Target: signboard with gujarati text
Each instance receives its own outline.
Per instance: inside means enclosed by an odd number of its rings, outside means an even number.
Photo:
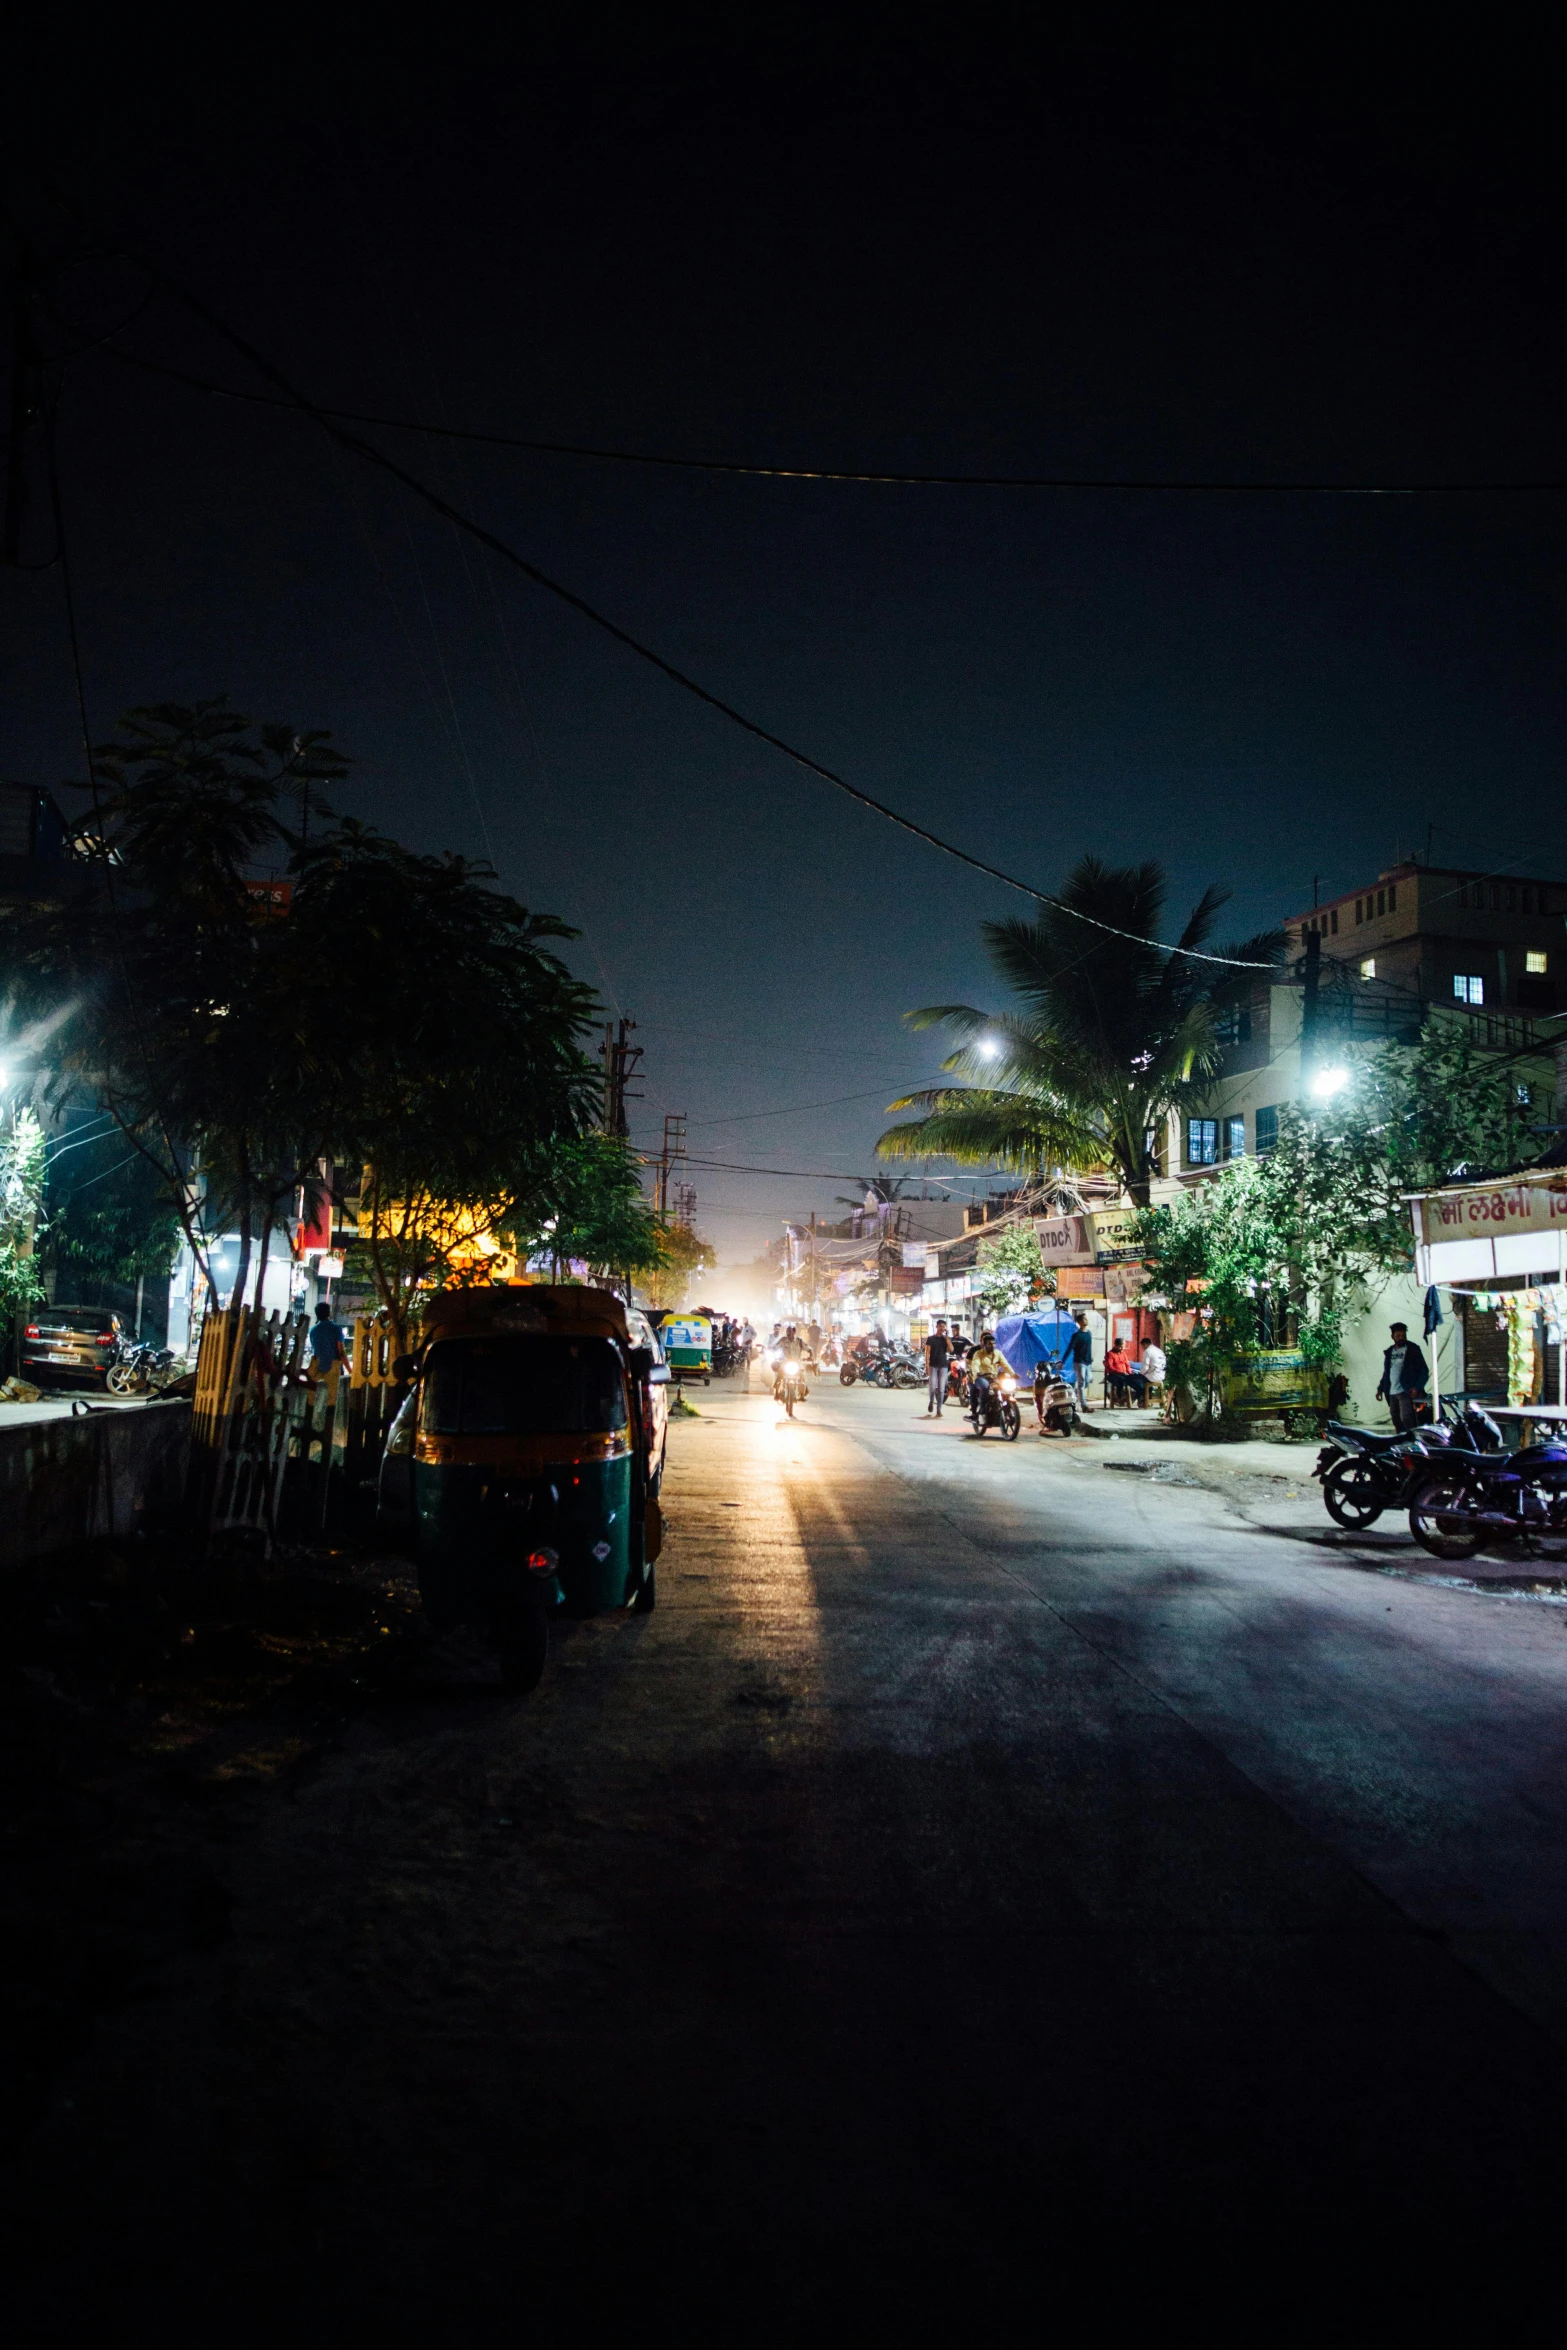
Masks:
[[[1425,1240],[1428,1244],[1462,1239],[1493,1239],[1513,1232],[1555,1231],[1567,1226],[1567,1190],[1518,1182],[1423,1196],[1419,1203]]]

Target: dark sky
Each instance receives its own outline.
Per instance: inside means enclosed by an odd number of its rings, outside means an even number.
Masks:
[[[624,35],[610,18],[576,47],[469,45],[398,58],[304,47],[180,63],[100,57],[87,79],[42,56],[12,197],[48,235],[47,175],[219,308],[319,399],[435,421],[662,451],[848,467],[1408,481],[1562,477],[1560,205],[1540,59],[1461,60],[1412,84],[1408,59],[1068,52],[990,28],[983,49],[938,29],[845,48],[791,33]],[[1049,888],[1084,854],[1165,861],[1177,911],[1210,879],[1233,887],[1236,935],[1369,876],[1411,843],[1442,861],[1567,873],[1561,802],[1561,495],[1386,501],[787,485],[440,446],[399,434],[386,445],[518,547],[745,709],[919,820]],[[134,701],[224,693],[250,712],[329,727],[358,762],[343,804],[420,846],[491,856],[507,888],[583,928],[574,958],[648,1049],[641,1136],[684,1109],[697,1152],[774,1168],[865,1171],[891,1094],[932,1074],[937,1054],[899,1020],[916,1003],[990,996],[977,924],[1025,903],[912,842],[725,725],[294,419],[203,398],[94,354],[68,370],[59,436],[94,728]],[[1,579],[5,675],[0,771],[46,782],[81,771],[56,574]],[[698,1216],[730,1262],[846,1185],[701,1171]],[[242,387],[255,381],[223,343],[160,296],[122,337],[128,346]],[[66,278],[60,300],[84,331],[105,332],[142,294],[134,267],[100,264]]]

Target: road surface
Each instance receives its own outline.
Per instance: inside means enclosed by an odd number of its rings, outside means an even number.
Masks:
[[[461,1638],[443,1645],[414,1693],[370,1710],[322,1760],[212,1845],[233,1927],[108,2017],[49,2114],[37,2173],[63,2226],[48,2307],[62,2334],[106,2291],[157,2313],[266,2308],[323,2340],[375,2327],[445,2342],[548,2315],[552,2332],[687,2321],[718,2341],[1036,2325],[1081,2291],[1112,2303],[1281,2290],[1292,2304],[1343,2275],[1362,2310],[1483,2272],[1500,2307],[1529,2247],[1559,2235],[1567,1933],[1567,1606],[1442,1579],[1392,1525],[1355,1544],[1331,1533],[1310,1479],[1270,1480],[1183,1447],[1155,1477],[1127,1446],[972,1440],[960,1418],[928,1423],[921,1398],[829,1386],[787,1423],[766,1394],[715,1386],[673,1430],[657,1612],[563,1627],[542,1689],[510,1701]]]

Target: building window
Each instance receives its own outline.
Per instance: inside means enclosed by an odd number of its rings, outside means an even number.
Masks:
[[[1501,910],[1501,889],[1500,884],[1493,882],[1490,886],[1490,907],[1493,912]]]
[[[1355,919],[1357,926],[1361,924],[1364,918],[1364,900],[1358,897],[1355,902]]]
[[[1396,884],[1388,886],[1387,895],[1387,908],[1389,912],[1396,912]]]
[[[1255,1114],[1255,1147],[1257,1155],[1266,1155],[1276,1147],[1278,1139],[1278,1106],[1259,1107]]]
[[[1244,1158],[1246,1154],[1246,1132],[1244,1115],[1228,1117],[1225,1122],[1225,1157],[1232,1160]]]
[[[1209,1166],[1217,1163],[1217,1122],[1212,1119],[1189,1118],[1187,1122],[1187,1162],[1189,1166]]]
[[[1251,1010],[1249,1005],[1224,1007],[1215,1017],[1215,1037],[1220,1044],[1231,1047],[1251,1042],[1252,1033]]]
[[[1370,981],[1375,979],[1376,973],[1376,961],[1374,957],[1366,957],[1361,960],[1359,967],[1360,978],[1364,981]]]
[[[1532,1087],[1528,1082],[1520,1080],[1515,1085],[1515,1097],[1519,1106],[1530,1107],[1533,1103]]]
[[[1457,886],[1455,894],[1458,907],[1467,909],[1468,903],[1468,883],[1461,881]]]
[[[1376,911],[1379,916],[1386,911],[1386,891],[1378,891],[1376,899]]]
[[[1453,991],[1456,1000],[1472,1005],[1483,1005],[1485,998],[1484,978],[1479,975],[1454,974]]]
[[[1509,913],[1515,910],[1516,893],[1514,884],[1506,884],[1505,889],[1505,908]]]
[[[1339,912],[1337,906],[1330,911],[1330,927],[1332,935],[1337,935],[1339,927]]]
[[[1526,914],[1532,914],[1534,910],[1534,895],[1532,887],[1528,885],[1523,885],[1520,895],[1521,910]]]
[[[1548,969],[1548,954],[1541,950],[1527,950],[1525,958],[1526,971],[1532,975],[1544,975]]]

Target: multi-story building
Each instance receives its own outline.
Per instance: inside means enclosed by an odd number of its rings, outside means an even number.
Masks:
[[[1166,1182],[1199,1180],[1226,1161],[1270,1150],[1277,1137],[1279,1109],[1306,1096],[1311,1082],[1349,1045],[1384,1039],[1414,1042],[1431,1016],[1461,1028],[1484,1047],[1513,1055],[1518,1083],[1548,1123],[1555,1080],[1555,1037],[1567,1029],[1557,1010],[1567,1011],[1567,883],[1404,863],[1378,875],[1375,881],[1285,920],[1286,960],[1275,978],[1266,977],[1224,1018],[1224,1063],[1202,1112],[1172,1123],[1162,1164]],[[1310,936],[1317,937],[1315,1071],[1305,1068],[1306,954]]]

